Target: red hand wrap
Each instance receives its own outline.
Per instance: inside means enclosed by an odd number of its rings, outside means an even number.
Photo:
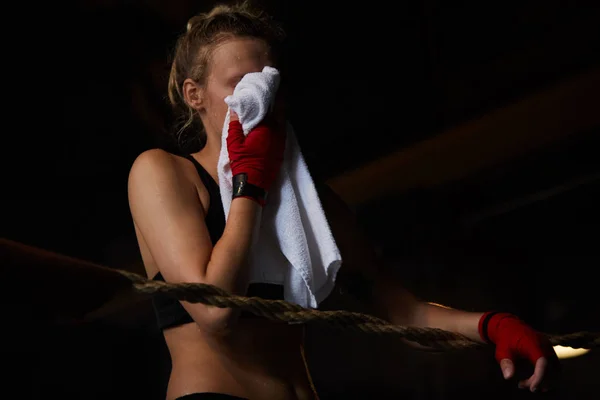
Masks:
[[[283,160],[283,155],[285,147],[285,136],[283,132],[276,132],[270,126],[263,122],[258,125],[245,137],[242,126],[239,121],[235,120],[230,122],[228,131],[227,144],[231,168],[233,176],[243,173],[247,174],[247,182],[260,188],[268,191],[278,174]]]
[[[542,335],[526,324],[514,315],[507,313],[486,312],[481,318],[478,327],[480,336],[484,341],[492,343],[496,345],[496,349],[495,356],[498,362],[503,359],[509,359],[514,360],[515,357],[522,357],[534,363],[541,357],[550,355],[547,348],[548,347]]]

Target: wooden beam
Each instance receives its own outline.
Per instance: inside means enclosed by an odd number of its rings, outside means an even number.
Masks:
[[[356,206],[386,195],[395,194],[419,187],[429,187],[461,179],[479,170],[503,162],[570,135],[586,131],[600,125],[600,69],[594,69],[502,108],[424,141],[329,180],[330,187],[350,205]]]
[[[86,314],[101,307],[118,296],[131,291],[131,282],[113,269],[9,240],[0,238],[0,264],[2,276],[5,286],[1,294],[4,298],[2,304],[17,316],[22,316],[25,320],[34,321],[79,320],[84,318]]]

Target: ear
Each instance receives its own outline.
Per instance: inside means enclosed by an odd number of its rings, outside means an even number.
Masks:
[[[189,78],[184,81],[182,88],[183,90],[183,95],[186,102],[190,107],[198,111],[204,107],[203,94],[203,88],[191,79]]]

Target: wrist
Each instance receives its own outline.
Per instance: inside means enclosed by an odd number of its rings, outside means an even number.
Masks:
[[[231,210],[236,210],[233,212],[240,213],[251,215],[260,215],[263,208],[255,199],[247,197],[240,196],[233,199],[231,205]]]
[[[478,328],[479,334],[481,338],[485,343],[489,343],[496,344],[498,337],[498,333],[501,328],[502,321],[508,318],[509,319],[518,320],[518,317],[512,314],[504,312],[492,311],[488,311],[482,315],[479,321]]]
[[[268,192],[262,188],[253,184],[248,181],[248,175],[245,173],[240,173],[233,176],[232,181],[232,200],[238,198],[244,198],[252,200],[259,204],[262,208],[266,204]]]

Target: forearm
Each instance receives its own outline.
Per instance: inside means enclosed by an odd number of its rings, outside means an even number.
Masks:
[[[478,330],[478,324],[484,312],[471,312],[460,310],[450,308],[432,303],[419,301],[416,306],[417,310],[413,314],[414,316],[412,321],[407,321],[407,325],[412,326],[437,328],[461,334],[473,340],[482,342]]]
[[[231,293],[243,295],[247,289],[249,274],[247,266],[247,259],[254,241],[262,209],[256,202],[245,198],[233,199],[226,226],[222,236],[213,248],[210,260],[206,267],[202,282],[216,286]],[[223,335],[229,333],[240,312],[231,308],[220,308],[198,304],[188,305],[186,307],[196,322],[206,330],[218,335]]]
[[[398,278],[389,273],[382,273],[374,282],[374,291],[377,295],[377,301],[376,305],[382,317],[394,324],[407,326],[436,328],[461,334],[475,341],[482,341],[478,332],[478,325],[483,312],[468,312],[421,300],[401,285]]]
[[[210,260],[206,268],[206,282],[236,294],[244,294],[247,287],[249,272],[247,266],[247,261],[250,250],[255,238],[262,209],[255,201],[244,198],[236,198],[232,202],[226,226],[222,236],[213,248]]]

